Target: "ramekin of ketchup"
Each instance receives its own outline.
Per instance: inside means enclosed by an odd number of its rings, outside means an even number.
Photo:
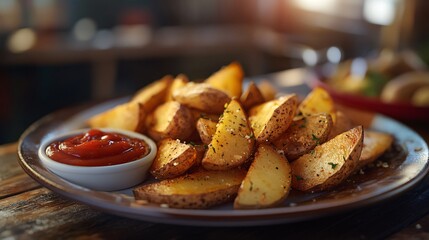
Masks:
[[[140,183],[145,180],[148,169],[152,163],[157,151],[156,143],[145,135],[135,132],[118,129],[81,129],[64,134],[55,138],[43,141],[39,149],[39,157],[44,165],[55,174],[73,183],[96,190],[108,191],[119,190],[131,187]]]
[[[120,164],[130,162],[142,158],[148,154],[150,150],[148,143],[144,139],[131,137],[117,132],[105,132],[98,129],[91,129],[83,133],[70,137],[66,139],[53,142],[47,147],[46,152],[47,156],[53,160],[65,164],[81,166],[106,166]]]

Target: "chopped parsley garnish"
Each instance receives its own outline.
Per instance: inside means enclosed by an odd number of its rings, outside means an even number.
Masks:
[[[331,169],[335,169],[336,168],[338,164],[330,162],[328,164],[333,168]]]
[[[320,139],[316,136],[313,134],[312,135],[312,140],[316,141],[316,144],[319,145],[320,141]]]

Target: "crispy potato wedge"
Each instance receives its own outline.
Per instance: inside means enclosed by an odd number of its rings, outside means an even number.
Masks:
[[[87,124],[93,128],[116,128],[140,132],[146,131],[147,119],[148,114],[165,101],[166,94],[173,79],[170,75],[167,75],[162,78],[144,87],[135,94],[130,101],[98,114],[88,119]]]
[[[150,173],[157,179],[163,179],[174,178],[179,176],[183,174],[196,164],[198,160],[197,157],[197,150],[192,146],[188,144],[180,142],[180,140],[171,139],[171,138],[161,140],[158,144],[158,149],[157,154],[150,168]]]
[[[299,108],[299,112],[305,115],[303,116],[318,113],[326,113],[330,114],[335,125],[336,122],[336,111],[335,104],[329,93],[324,89],[320,87],[315,87],[303,100],[300,104],[298,108]]]
[[[233,62],[228,65],[221,68],[221,69],[214,73],[204,81],[215,88],[223,91],[227,93],[231,97],[235,97],[240,98],[242,91],[242,87],[244,75],[244,72],[241,65],[237,62]]]
[[[225,104],[226,104],[230,101],[230,97],[224,92],[220,90],[216,89],[205,83],[200,83],[190,82],[183,87],[176,89],[173,93],[173,99],[188,107],[193,108],[199,110],[203,112],[210,113],[219,114],[223,112]]]
[[[292,161],[313,150],[316,146],[321,144],[325,142],[328,138],[328,136],[331,131],[333,125],[331,116],[325,112],[320,114],[308,115],[307,117],[303,117],[297,120],[293,121],[289,128],[278,138],[273,142],[274,146],[279,150],[281,150],[289,161]]]
[[[171,75],[167,75],[162,78],[146,86],[141,89],[132,97],[131,102],[137,102],[143,104],[145,108],[146,112],[150,113],[155,110],[155,108],[165,102],[166,97],[168,90],[170,86],[173,81],[173,77]]]
[[[197,130],[199,135],[202,142],[203,143],[207,145],[211,143],[212,138],[216,131],[217,122],[215,122],[209,119],[201,118],[197,120],[196,127]]]
[[[355,171],[355,169],[358,164],[363,145],[363,137],[364,135],[362,126],[357,126],[314,148],[314,151],[306,154],[291,163],[292,175],[292,188],[302,191],[320,191],[330,189],[338,185]]]
[[[246,162],[253,152],[255,141],[252,130],[247,119],[246,114],[239,102],[234,98],[227,106],[217,126],[216,131],[212,138],[202,162],[202,166],[206,169],[213,170],[224,170],[234,168],[239,166]]]
[[[265,100],[265,101],[269,101],[275,99],[277,94],[277,90],[276,89],[270,81],[266,80],[263,80],[257,84],[258,87]]]
[[[200,119],[203,119],[217,123],[219,121],[220,115],[221,114],[214,114],[206,113],[196,109],[191,109],[194,119],[195,124],[196,122],[196,127],[194,132],[193,135],[190,140],[196,142],[201,142],[202,140],[200,134],[200,133],[197,128],[198,127],[203,127],[198,124],[198,120]],[[210,142],[204,144],[206,144],[206,145]],[[210,138],[211,140],[211,135]]]
[[[185,106],[176,101],[168,101],[159,106],[156,110],[152,113],[150,126],[148,129],[148,135],[156,141],[166,138],[170,138],[183,140],[187,140],[191,135],[195,129],[195,124],[193,116],[191,111]]]
[[[247,88],[243,93],[240,98],[240,100],[243,106],[243,108],[247,110],[254,106],[261,104],[266,101],[265,100],[265,99],[261,92],[257,86],[253,81],[251,81],[248,86]]]
[[[287,196],[291,188],[292,175],[290,166],[288,161],[284,156],[280,154],[271,146],[265,143],[259,145],[256,151],[254,159],[250,166],[245,178],[241,184],[238,194],[234,201],[234,209],[243,209],[264,208],[273,207],[282,203]]]
[[[145,131],[145,125],[146,111],[143,105],[137,102],[128,102],[123,104],[122,104],[115,107],[106,111],[100,113],[91,117],[87,120],[87,124],[92,128],[116,128],[138,132],[142,132]]]
[[[359,169],[374,161],[384,153],[392,146],[394,138],[391,134],[376,131],[372,130],[365,130],[364,135],[363,147],[361,155],[358,164],[357,169]]]
[[[274,100],[268,101],[264,103],[254,107],[249,110],[249,120],[254,133],[256,138],[258,142],[266,141],[270,141],[274,140],[283,134],[292,122],[296,112],[298,104],[298,98],[296,94],[290,94],[292,95],[283,96],[278,98]]]
[[[186,85],[189,81],[188,77],[184,74],[179,74],[172,82],[170,86],[166,95],[166,101],[172,101],[173,99],[173,93],[175,90],[180,88]]]
[[[211,171],[201,170],[176,178],[163,180],[159,182],[144,185],[134,188],[133,192],[136,199],[146,200],[149,202],[159,204],[165,204],[170,207],[177,208],[198,209],[207,208],[233,200],[247,171],[233,168],[233,170],[223,171]]]
[[[336,114],[336,121],[332,128],[330,133],[329,134],[328,139],[331,139],[340,134],[348,130],[349,130],[355,126],[352,121],[343,111],[339,110],[337,110],[335,116]]]

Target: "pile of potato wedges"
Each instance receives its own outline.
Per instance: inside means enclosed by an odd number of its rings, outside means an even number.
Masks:
[[[201,81],[190,81],[184,73],[175,77],[168,75],[144,87],[125,103],[91,117],[87,123],[91,128],[117,128],[135,131],[148,135],[157,142],[158,150],[157,155],[150,169],[154,182],[143,183],[133,189],[134,195],[138,202],[147,202],[175,208],[191,208],[195,209],[208,208],[231,201],[235,209],[249,209],[274,207],[282,204],[291,190],[309,192],[330,190],[341,184],[347,178],[375,160],[390,148],[394,140],[393,135],[366,129],[356,124],[337,108],[329,94],[321,88],[315,88],[306,96],[297,96],[296,94],[280,95],[268,81],[247,83],[244,90],[244,72],[242,66],[235,61],[217,70],[206,79]]]

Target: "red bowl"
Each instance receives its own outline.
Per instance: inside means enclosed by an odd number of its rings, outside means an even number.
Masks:
[[[308,82],[309,86],[313,88],[317,86],[322,88],[329,92],[334,100],[340,104],[358,109],[380,113],[391,117],[399,120],[410,121],[425,121],[429,120],[429,107],[425,107],[415,106],[410,104],[400,103],[386,103],[379,100],[379,99],[356,95],[349,94],[337,91],[330,86],[324,81],[327,77],[320,73],[322,72],[316,70]]]

